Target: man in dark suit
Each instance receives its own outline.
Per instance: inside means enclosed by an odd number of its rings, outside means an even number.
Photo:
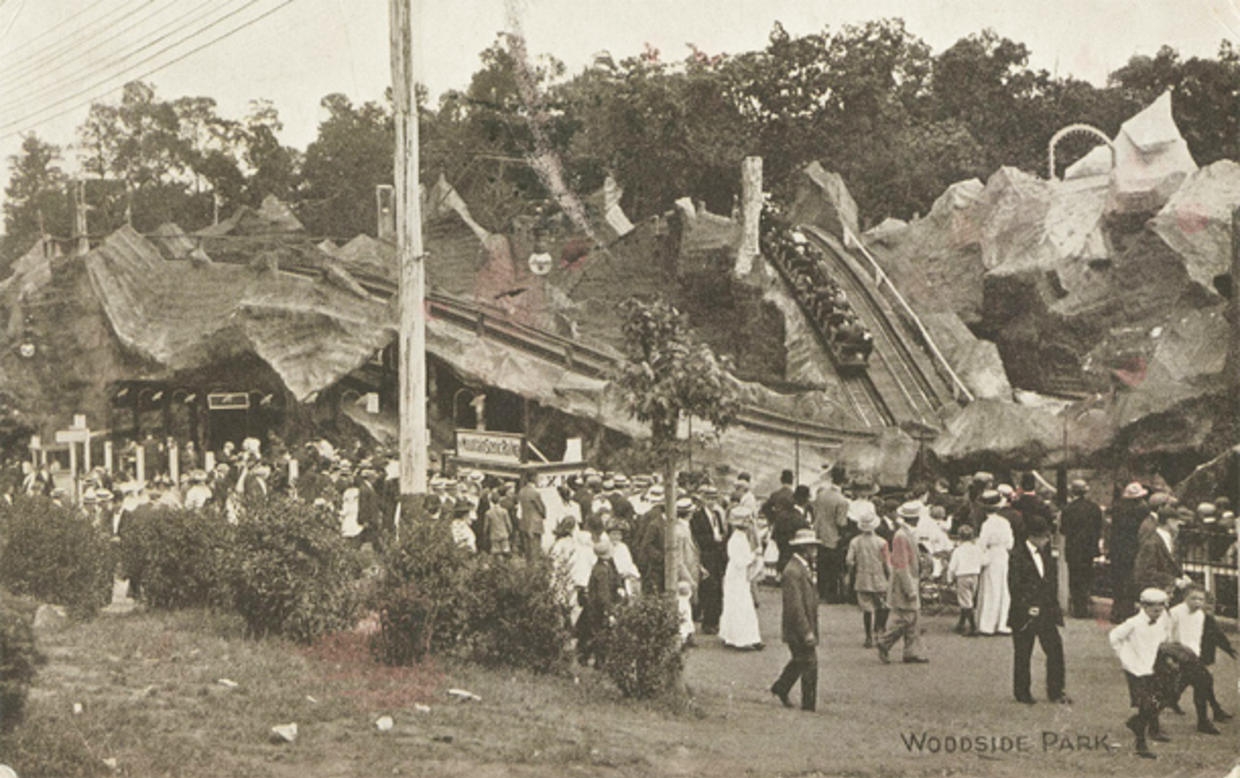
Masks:
[[[1088,483],[1078,479],[1069,484],[1069,501],[1062,511],[1061,526],[1065,539],[1065,554],[1069,577],[1070,605],[1071,616],[1075,618],[1088,618],[1090,614],[1090,597],[1093,581],[1093,561],[1098,552],[1098,545],[1102,524],[1102,513],[1099,505],[1088,498]]]
[[[722,512],[717,503],[718,490],[712,485],[704,484],[698,489],[694,512],[690,519],[690,532],[699,549],[700,563],[706,574],[701,582],[699,590],[700,616],[703,634],[709,635],[718,634],[722,606],[723,590],[722,585],[726,564],[724,539],[726,527]]]
[[[1140,590],[1133,583],[1134,562],[1138,548],[1138,534],[1141,523],[1149,515],[1149,508],[1145,500],[1148,492],[1140,483],[1134,481],[1124,488],[1122,495],[1111,507],[1111,525],[1108,543],[1108,552],[1111,569],[1113,600],[1111,622],[1118,624],[1136,613],[1136,592]]]
[[[1177,509],[1169,504],[1158,508],[1155,530],[1144,537],[1139,546],[1134,560],[1132,580],[1138,589],[1156,588],[1170,593],[1188,583],[1174,554],[1174,538],[1182,521]]]
[[[1030,688],[1030,663],[1035,637],[1041,645],[1046,658],[1046,684],[1048,701],[1070,703],[1064,692],[1065,676],[1063,645],[1059,630],[1063,620],[1057,597],[1058,587],[1056,561],[1049,551],[1050,527],[1040,516],[1033,516],[1026,522],[1026,539],[1015,546],[1009,556],[1008,584],[1011,600],[1008,622],[1014,641],[1014,694],[1017,701],[1028,704],[1034,703]]]
[[[820,542],[811,528],[801,528],[790,540],[792,555],[781,576],[782,600],[782,636],[791,653],[791,657],[780,676],[771,688],[771,692],[779,698],[785,707],[793,707],[788,696],[793,686],[800,680],[802,709],[808,711],[816,710],[818,623],[818,599],[813,570]]]
[[[779,559],[777,563],[777,569],[781,570],[788,560],[791,552],[787,543],[797,526],[796,520],[798,515],[795,505],[793,486],[794,476],[792,470],[783,470],[780,477],[781,487],[771,494],[760,508],[759,513],[768,523],[772,531],[772,538],[779,550]]]

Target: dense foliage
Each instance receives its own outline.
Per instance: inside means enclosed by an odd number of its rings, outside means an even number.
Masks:
[[[231,599],[229,567],[232,561],[230,550],[233,539],[233,529],[218,511],[199,512],[181,509],[160,507],[139,511],[127,521],[120,546],[123,575],[131,581],[131,593],[138,599],[156,608],[175,608],[227,604]]]
[[[1216,58],[1182,58],[1171,48],[1116,64],[1105,88],[1029,67],[1029,48],[988,30],[967,36],[937,54],[898,19],[884,19],[796,37],[775,23],[765,49],[734,54],[709,54],[691,46],[686,57],[666,56],[652,48],[622,59],[602,52],[591,65],[572,76],[552,57],[529,58],[519,37],[504,35],[481,54],[481,66],[465,89],[449,91],[433,107],[419,94],[421,149],[426,184],[443,174],[461,193],[484,226],[500,231],[550,199],[570,212],[612,172],[625,190],[623,204],[631,217],[641,218],[670,209],[676,198],[688,195],[725,214],[739,191],[738,163],[745,155],[761,155],[768,188],[787,191],[792,173],[814,159],[842,175],[856,198],[864,224],[925,212],[947,184],[970,177],[985,178],[1002,164],[1044,174],[1046,143],[1057,128],[1076,122],[1092,123],[1113,136],[1123,121],[1167,89],[1175,89],[1174,115],[1198,164],[1240,157],[1240,51],[1224,40]],[[107,233],[129,218],[141,230],[172,220],[191,230],[211,223],[213,193],[224,215],[271,194],[291,202],[311,234],[345,239],[376,230],[374,186],[392,182],[393,122],[388,101],[354,103],[339,93],[322,98],[327,117],[305,153],[279,145],[280,119],[271,104],[258,99],[242,120],[220,116],[211,97],[158,98],[151,85],[133,81],[117,103],[95,103],[79,132],[78,156],[86,174],[91,233]],[[65,151],[30,135],[11,162],[0,269],[29,248],[42,224],[51,235],[70,235],[73,215],[61,162]],[[1065,166],[1089,149],[1090,140],[1066,139],[1061,157]]]
[[[14,729],[23,717],[24,707],[30,685],[33,681],[40,658],[36,648],[32,627],[33,605],[21,603],[18,599],[0,589],[0,733],[6,733]]]
[[[6,541],[0,555],[0,584],[16,594],[29,595],[43,601],[64,605],[72,616],[79,618],[94,616],[110,597],[115,553],[105,533],[71,510],[42,497],[19,497],[11,507],[0,500],[0,525],[4,529]]]
[[[327,509],[311,507],[291,498],[277,497],[247,511],[236,527],[226,572],[231,582],[233,605],[244,621],[251,636],[281,635],[304,643],[324,634],[354,626],[360,600],[358,585],[362,569],[357,551],[340,535],[338,523]]]
[[[648,595],[629,601],[615,611],[615,624],[605,632],[603,638],[604,670],[625,696],[640,698],[651,698],[675,690],[679,684],[683,661],[675,600],[666,596]]]

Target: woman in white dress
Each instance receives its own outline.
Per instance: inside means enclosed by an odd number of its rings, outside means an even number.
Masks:
[[[753,509],[738,504],[731,512],[728,519],[731,531],[727,546],[728,559],[723,582],[723,604],[720,622],[719,635],[725,645],[735,648],[748,649],[762,649],[761,636],[750,582],[762,573],[763,561],[752,545],[750,526],[753,519]]]
[[[987,512],[987,517],[981,527],[977,543],[982,551],[982,568],[977,599],[977,629],[980,635],[1010,634],[1010,629],[1007,625],[1010,603],[1010,594],[1008,588],[1008,573],[1009,553],[1014,545],[1014,537],[1009,520],[996,511],[1007,505],[1000,493],[994,490],[987,490],[981,495],[980,502]]]

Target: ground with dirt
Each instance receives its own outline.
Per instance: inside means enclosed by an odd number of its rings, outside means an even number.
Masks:
[[[411,669],[382,668],[367,661],[361,639],[346,635],[310,650],[277,641],[248,642],[230,617],[196,612],[111,614],[40,639],[49,662],[40,669],[27,722],[0,760],[13,765],[22,777],[71,774],[91,766],[100,774],[204,776],[308,776],[859,775],[1224,775],[1233,765],[1240,726],[1229,721],[1215,737],[1194,734],[1191,717],[1163,716],[1172,743],[1157,745],[1157,762],[1135,759],[1123,722],[1129,711],[1121,672],[1106,643],[1107,622],[1070,621],[1065,630],[1071,706],[1014,703],[1010,689],[1011,645],[1005,638],[958,638],[952,613],[924,618],[930,665],[880,664],[874,651],[862,648],[861,619],[853,606],[823,606],[819,711],[784,710],[767,690],[788,655],[779,641],[778,591],[762,590],[759,612],[767,648],[759,652],[731,652],[712,637],[702,637],[687,656],[688,705],[643,704],[622,700],[605,679],[590,669],[558,679],[443,663]],[[1220,700],[1236,710],[1237,665],[1224,656],[1215,672]],[[297,742],[276,745],[268,739],[272,725],[297,722]],[[481,701],[454,702],[446,692],[455,686],[475,692]],[[1041,697],[1041,653],[1035,653],[1034,694]],[[963,737],[975,745],[972,753],[944,751]],[[390,714],[395,726],[381,733],[374,721]],[[999,753],[975,753],[979,736]],[[102,761],[116,759],[116,773]]]

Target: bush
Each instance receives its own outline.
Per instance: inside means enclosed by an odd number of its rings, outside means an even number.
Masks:
[[[232,579],[232,603],[246,624],[247,634],[255,638],[275,633],[307,644],[317,636],[353,625],[359,604],[358,579],[362,570],[357,553],[340,534],[337,523],[329,509],[310,506],[295,499],[274,498],[246,513],[234,529],[235,540],[228,555],[225,574]]]
[[[0,508],[9,514],[3,522],[7,527],[8,538],[0,555],[0,582],[16,594],[27,594],[43,601],[64,605],[75,618],[91,617],[110,600],[113,580],[114,556],[112,545],[104,533],[71,509],[60,506],[43,497],[19,497],[12,506]]]
[[[616,622],[601,636],[604,660],[603,669],[625,696],[639,698],[655,697],[678,688],[682,668],[681,641],[675,599],[667,596],[645,595],[620,606],[615,613]]]
[[[225,604],[231,601],[230,582],[227,569],[229,551],[233,540],[233,527],[215,510],[200,512],[159,506],[139,512],[127,522],[120,546],[121,562],[136,597],[156,608],[177,608]]]
[[[36,647],[32,628],[33,614],[33,602],[25,608],[14,598],[0,591],[0,733],[11,732],[21,720],[29,687],[35,675],[35,668],[40,660]]]
[[[400,541],[389,545],[382,557],[382,573],[370,605],[379,613],[380,629],[373,637],[370,648],[375,658],[389,665],[407,665],[421,661],[429,654],[448,650],[455,646],[465,617],[458,606],[466,599],[463,590],[468,584],[468,552],[455,546],[446,522],[414,521],[402,527]]]
[[[463,591],[464,601],[460,604],[463,620],[458,650],[467,658],[483,664],[514,666],[540,672],[550,672],[564,667],[570,659],[570,638],[567,613],[559,601],[557,577],[562,572],[553,569],[550,559],[542,558],[531,564],[522,559],[510,559],[484,556],[470,562]]]

